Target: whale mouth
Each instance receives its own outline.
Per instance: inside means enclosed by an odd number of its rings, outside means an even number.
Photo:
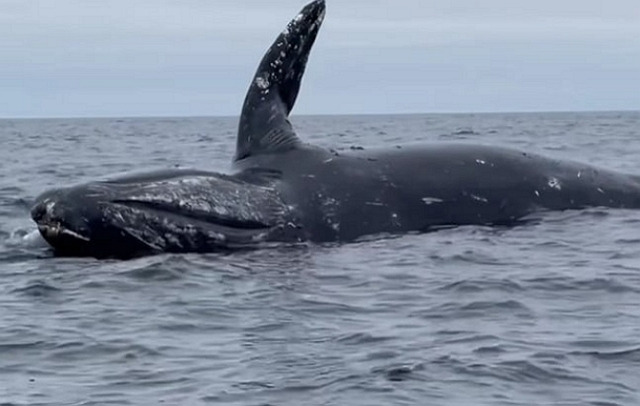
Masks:
[[[38,229],[41,234],[45,239],[49,240],[61,238],[67,238],[87,242],[91,239],[80,234],[65,227],[59,223],[51,223],[49,224],[38,224]]]
[[[70,252],[72,252],[79,256],[88,255],[90,254],[91,241],[90,238],[75,231],[69,228],[57,221],[50,221],[52,222],[41,223],[37,223],[38,230],[41,235],[51,246],[57,254],[63,254]]]
[[[56,250],[65,250],[74,247],[78,247],[82,250],[86,249],[90,242],[90,238],[83,233],[86,229],[81,221],[81,217],[75,216],[65,216],[65,208],[57,202],[54,196],[54,192],[49,192],[43,199],[39,199],[32,209],[31,213],[32,217],[35,222],[42,237]],[[68,219],[75,219],[80,220],[69,223]],[[75,228],[72,224],[76,224]]]

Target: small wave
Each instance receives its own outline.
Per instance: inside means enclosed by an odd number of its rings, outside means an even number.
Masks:
[[[336,339],[337,342],[350,345],[356,345],[374,343],[384,342],[392,339],[392,337],[386,336],[375,336],[369,333],[357,332],[359,333],[354,333],[342,335]]]
[[[183,279],[187,271],[188,267],[185,266],[186,262],[181,256],[165,255],[159,255],[161,256],[145,257],[123,262],[116,262],[104,265],[109,269],[131,278],[148,281],[171,281]]]
[[[516,310],[523,310],[530,311],[529,308],[520,302],[515,300],[508,300],[504,301],[480,301],[472,302],[468,304],[461,307],[462,310],[489,310],[493,309]]]
[[[13,196],[18,195],[24,193],[24,190],[16,186],[6,186],[4,187],[0,187],[0,196],[5,195],[9,196]],[[18,200],[23,200],[21,199],[15,199]]]
[[[450,356],[443,356],[433,361],[434,364],[450,367],[457,373],[479,378],[489,378],[508,382],[512,382],[520,384],[524,383],[543,384],[555,384],[568,381],[574,382],[593,383],[590,379],[572,373],[568,370],[557,366],[549,367],[545,367],[526,360],[513,360],[500,362],[493,364],[476,362],[472,363],[468,363]]]
[[[468,303],[456,303],[450,302],[439,305],[425,311],[418,312],[413,316],[428,319],[440,319],[478,317],[486,316],[492,318],[499,317],[508,314],[514,315],[518,317],[533,317],[533,311],[521,302],[514,300],[507,300],[503,301],[476,301]]]
[[[267,382],[253,381],[247,381],[249,382],[244,382],[234,383],[232,386],[235,388],[243,390],[268,389],[274,389],[275,385],[271,383]]]
[[[63,290],[47,282],[38,280],[28,283],[25,287],[16,288],[10,291],[10,293],[13,293],[31,297],[52,297]]]
[[[488,372],[507,380],[518,382],[529,382],[550,383],[568,380],[580,380],[589,381],[579,376],[571,373],[567,369],[557,367],[549,368],[545,368],[532,362],[524,360],[518,360],[514,361],[507,361],[499,363],[491,372]]]
[[[39,340],[35,341],[15,342],[10,342],[0,343],[0,354],[5,353],[14,353],[21,350],[30,349],[41,348],[46,345],[45,341]]]
[[[11,218],[22,217],[27,218],[31,209],[33,203],[31,199],[17,198],[13,198],[7,199],[0,203],[1,210],[0,213],[3,217],[7,217]]]
[[[132,343],[126,343],[122,342],[110,343],[72,341],[56,344],[48,353],[49,360],[62,360],[66,362],[85,359],[89,357],[95,358],[101,356],[106,356],[113,359],[127,360],[131,359],[160,356],[161,352],[153,348],[143,345]]]
[[[502,260],[484,253],[468,250],[462,254],[458,254],[454,255],[449,258],[443,258],[447,261],[456,261],[470,263],[476,265],[483,265],[504,266],[509,265]]]
[[[321,314],[348,314],[350,313],[360,315],[374,312],[373,309],[338,302],[307,297],[299,301],[299,310],[306,313]]]
[[[439,288],[438,290],[462,293],[474,293],[486,291],[515,292],[523,291],[524,289],[517,283],[506,279],[498,280],[475,280],[471,279],[469,280],[463,280],[450,283]]]
[[[456,129],[453,133],[453,135],[473,135],[478,134],[470,127],[464,127]]]
[[[577,279],[568,277],[543,277],[528,279],[523,282],[524,288],[529,289],[557,292],[566,291],[598,291],[610,293],[637,293],[638,289],[630,285],[624,284],[610,278]]]
[[[145,267],[130,270],[122,273],[125,275],[137,279],[143,280],[164,281],[170,281],[182,279],[186,271],[178,269],[171,269],[156,265]]]
[[[49,247],[45,240],[40,236],[40,233],[32,228],[20,228],[10,232],[6,232],[0,231],[0,261],[13,262],[21,262],[43,257],[43,251]]]
[[[13,247],[39,248],[48,246],[45,240],[41,236],[38,230],[32,226],[27,228],[19,228],[14,230],[9,233],[4,232],[0,232],[0,238],[5,239],[8,246]]]
[[[399,352],[391,350],[383,350],[381,351],[376,351],[366,354],[366,359],[369,360],[386,360],[393,359],[399,356],[400,354]]]
[[[498,344],[496,345],[486,346],[482,346],[477,348],[473,350],[474,353],[479,354],[494,355],[506,353],[509,351],[502,345]]]
[[[415,373],[424,369],[423,364],[418,363],[416,364],[410,365],[405,364],[389,366],[380,368],[376,368],[371,372],[376,373],[382,373],[386,379],[393,382],[397,382],[404,381],[410,379],[416,379]]]
[[[451,344],[477,344],[482,342],[493,341],[491,342],[499,341],[499,338],[497,336],[486,334],[464,334],[466,335],[456,337],[442,341]]]
[[[34,247],[40,247],[47,246],[46,241],[42,237],[40,233],[37,229],[32,229],[26,232],[25,234],[21,235],[21,239],[27,246]]]
[[[546,363],[553,362],[553,363],[564,362],[567,360],[567,356],[563,353],[550,351],[540,351],[533,354],[531,357],[542,362]]]
[[[629,362],[634,364],[640,362],[640,347],[635,347],[616,351],[574,351],[569,354],[576,356],[586,356],[600,360],[605,361],[613,361],[617,362],[620,361]]]
[[[619,244],[627,244],[634,245],[634,246],[640,243],[640,238],[630,237],[625,237],[623,238],[619,238],[614,241],[616,245]]]

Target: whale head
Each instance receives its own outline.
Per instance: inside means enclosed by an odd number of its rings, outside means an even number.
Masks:
[[[30,213],[43,238],[61,255],[126,258],[157,252],[177,252],[222,251],[255,245],[280,233],[284,237],[285,230],[291,222],[291,208],[284,203],[275,189],[266,184],[251,183],[232,176],[202,172],[177,171],[170,173],[157,173],[75,186],[47,191],[37,198]]]

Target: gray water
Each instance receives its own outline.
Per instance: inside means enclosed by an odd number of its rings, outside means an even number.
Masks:
[[[179,166],[226,170],[234,149],[235,119],[180,118],[176,119],[106,119],[0,120],[0,403],[15,405],[202,405],[640,405],[640,211],[594,209],[544,215],[543,221],[511,228],[463,227],[433,233],[339,245],[270,249],[226,255],[163,255],[126,261],[54,258],[27,217],[29,204],[43,189],[125,173]],[[640,113],[531,114],[302,117],[293,120],[304,139],[328,147],[376,146],[428,141],[451,141],[502,145],[640,174]]]

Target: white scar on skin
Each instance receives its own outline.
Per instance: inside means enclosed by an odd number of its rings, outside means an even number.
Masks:
[[[425,197],[421,199],[427,205],[429,205],[437,203],[442,203],[443,201],[442,199],[431,197]]]

